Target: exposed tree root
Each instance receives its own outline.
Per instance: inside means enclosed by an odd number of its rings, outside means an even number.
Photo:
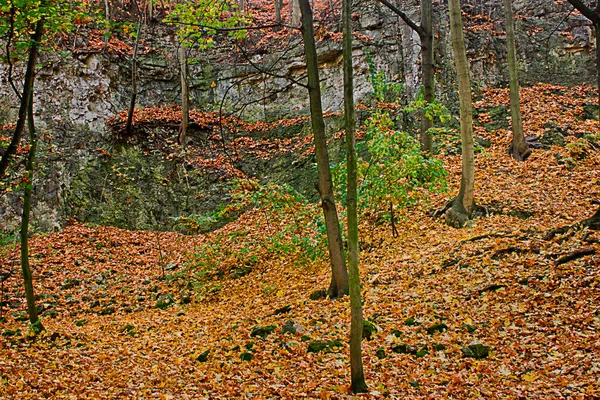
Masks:
[[[574,231],[582,228],[586,227],[592,230],[600,230],[600,206],[593,216],[589,218],[574,224],[554,229],[548,232],[544,237],[545,240],[552,240],[555,236],[565,234],[572,230]]]
[[[579,249],[567,255],[561,257],[556,260],[555,265],[560,265],[576,259],[581,258],[585,256],[594,254],[596,253],[594,249],[590,248],[582,248],[584,249]]]

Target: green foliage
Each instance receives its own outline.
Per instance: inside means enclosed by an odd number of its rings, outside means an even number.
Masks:
[[[242,11],[238,10],[238,6],[236,2],[231,0],[198,0],[193,2],[185,2],[181,4],[176,4],[175,8],[169,14],[165,20],[168,24],[173,25],[178,27],[178,36],[182,44],[187,47],[198,46],[202,51],[213,46],[213,36],[220,29],[227,29],[230,37],[238,39],[246,37],[246,31],[242,29],[231,29],[245,25],[251,22],[249,15]]]
[[[435,118],[439,118],[440,122],[444,124],[448,123],[451,119],[451,115],[447,108],[443,105],[436,99],[430,103],[426,103],[424,96],[424,92],[422,86],[416,99],[411,102],[404,110],[404,112],[412,113],[421,112],[425,115],[425,117],[433,121]]]
[[[25,57],[30,47],[30,37],[35,28],[36,23],[44,17],[44,39],[41,44],[43,50],[50,50],[57,51],[55,35],[69,33],[74,31],[76,24],[95,23],[103,23],[103,19],[99,11],[95,9],[92,3],[82,1],[22,0],[0,0],[0,38],[11,38],[10,55],[12,61],[18,61]]]
[[[357,144],[360,156],[358,162],[359,200],[358,206],[361,213],[379,214],[384,210],[388,210],[390,204],[396,207],[404,207],[414,205],[419,201],[427,198],[427,192],[437,193],[447,190],[446,178],[447,174],[441,161],[432,157],[426,158],[420,149],[419,142],[407,133],[393,129],[393,123],[388,112],[377,111],[366,122],[367,134],[364,141]],[[345,199],[346,177],[346,167],[344,161],[333,168],[335,185],[341,198]]]
[[[194,217],[196,221],[208,220],[212,223],[218,223],[220,218],[230,218],[233,213],[239,214],[247,210],[253,219],[252,229],[238,228],[224,232],[217,231],[213,239],[196,248],[187,267],[188,275],[202,283],[212,278],[230,277],[237,278],[247,274],[253,269],[259,267],[264,261],[274,259],[284,259],[297,265],[306,265],[325,256],[326,233],[324,223],[317,207],[307,202],[305,198],[289,185],[261,185],[251,180],[235,180],[232,184],[229,196],[231,202],[223,208],[207,215]]]
[[[384,71],[377,71],[369,49],[365,47],[365,54],[367,62],[369,66],[370,80],[373,87],[373,95],[374,99],[380,102],[396,102],[404,90],[404,85],[397,83],[392,83],[388,82]]]

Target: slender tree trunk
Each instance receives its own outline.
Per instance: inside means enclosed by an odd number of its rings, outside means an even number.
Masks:
[[[426,105],[432,103],[434,99],[434,58],[432,18],[432,0],[421,0],[421,31],[419,33],[421,43],[422,61],[422,79],[424,94],[424,98]],[[432,153],[433,147],[432,136],[428,131],[433,125],[433,121],[425,116],[425,112],[421,117],[421,149],[427,153]]]
[[[182,120],[178,137],[178,142],[180,145],[185,147],[185,142],[189,124],[189,85],[187,69],[188,67],[186,50],[182,42],[179,49],[180,73],[181,82],[182,114]]]
[[[463,227],[470,217],[475,205],[474,198],[474,157],[473,134],[472,105],[472,94],[469,73],[468,60],[466,54],[460,5],[460,0],[449,0],[450,19],[452,43],[457,73],[460,104],[460,117],[462,152],[462,174],[460,192],[454,200],[452,206],[446,213],[446,221],[450,226]]]
[[[35,30],[31,37],[28,60],[25,75],[23,90],[20,101],[18,117],[14,134],[8,147],[0,160],[0,179],[4,177],[8,168],[11,157],[15,154],[21,140],[27,120],[27,114],[35,77],[35,69],[39,46],[43,36],[45,19],[43,16],[37,21]],[[47,1],[42,1],[39,8],[44,8]]]
[[[351,379],[351,389],[354,394],[367,392],[367,387],[364,376],[362,357],[362,341],[363,319],[360,285],[358,237],[357,192],[357,162],[355,128],[355,115],[353,95],[354,91],[353,80],[352,34],[352,0],[342,0],[342,9],[343,39],[344,108],[347,154],[347,199],[348,269],[351,312],[350,347]]]
[[[512,141],[506,153],[512,155],[517,161],[525,161],[531,155],[531,151],[525,139],[523,129],[522,118],[520,108],[519,83],[518,76],[515,39],[512,0],[504,0],[506,19],[506,31],[507,37],[508,59],[510,86],[510,104],[513,134]]]
[[[147,7],[147,23],[149,23],[152,21],[154,14],[153,0],[148,0]]]
[[[596,41],[596,68],[598,92],[598,117],[600,121],[600,2],[596,1],[596,5],[594,8],[586,6],[581,0],[568,0],[568,2],[592,23],[595,29]]]
[[[290,11],[291,19],[291,24],[293,27],[297,27],[300,23],[301,14],[299,0],[289,0]]]
[[[282,22],[281,12],[282,8],[282,0],[274,0],[275,16],[275,20],[277,24],[281,24]]]
[[[134,52],[132,62],[132,95],[129,108],[128,113],[125,130],[127,135],[131,135],[132,131],[133,117],[134,114],[137,95],[137,56],[143,21],[142,20],[142,16],[140,13],[139,17],[136,40],[134,48]]]
[[[111,19],[109,2],[108,0],[104,0],[105,12],[105,17],[108,24],[107,29],[104,35],[104,46],[103,51],[107,50],[110,37],[110,29]]]
[[[329,252],[332,271],[332,277],[328,294],[333,298],[349,294],[348,277],[345,262],[339,222],[333,192],[333,187],[328,156],[319,82],[319,70],[315,43],[312,11],[308,0],[299,0],[302,17],[303,34],[308,76],[308,87],[310,102],[311,119],[314,139],[319,181],[318,187],[326,225]]]
[[[36,307],[31,268],[29,264],[28,230],[29,226],[33,180],[33,172],[35,157],[37,146],[37,135],[35,130],[33,112],[33,92],[31,92],[27,116],[30,141],[30,147],[26,164],[26,176],[29,181],[25,187],[23,201],[23,211],[20,236],[21,236],[21,264],[29,319],[34,332],[37,333],[44,329],[39,320]]]
[[[598,119],[600,122],[600,15],[599,20],[594,24],[596,35],[596,67],[597,69],[596,74],[597,80],[598,102]],[[597,9],[600,8],[600,3],[598,3]]]

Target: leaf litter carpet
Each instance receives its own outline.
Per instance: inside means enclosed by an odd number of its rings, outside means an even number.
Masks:
[[[327,260],[302,261],[297,250],[275,253],[258,249],[250,273],[237,279],[229,275],[192,278],[194,268],[217,241],[232,254],[243,249],[245,239],[262,236],[265,229],[278,229],[266,210],[251,210],[229,225],[207,235],[187,236],[174,233],[136,232],[74,223],[61,232],[33,237],[31,247],[35,287],[46,330],[36,339],[29,338],[18,266],[18,248],[9,246],[0,251],[0,265],[14,272],[4,284],[4,315],[8,319],[0,325],[0,399],[102,399],[303,398],[326,399],[349,398],[349,300],[308,299],[311,293],[329,285]],[[368,392],[361,398],[576,398],[587,399],[600,397],[600,232],[577,228],[550,238],[548,231],[589,218],[597,208],[591,201],[600,198],[599,148],[577,135],[567,136],[567,146],[536,149],[526,163],[518,163],[504,153],[511,136],[503,129],[488,132],[479,126],[476,135],[491,140],[491,147],[476,155],[476,200],[489,211],[459,231],[426,214],[432,207],[442,205],[448,196],[432,198],[432,203],[403,211],[398,223],[399,237],[393,238],[388,224],[361,226],[361,274],[365,317],[377,328],[371,339],[362,341]],[[460,156],[444,156],[454,194],[460,178]],[[491,347],[487,358],[466,358],[461,349],[474,342]],[[330,341],[341,340],[324,352],[306,352],[313,340]],[[598,127],[575,119],[556,123],[583,127],[587,133],[599,135]],[[236,261],[227,257],[213,257],[217,270]],[[561,257],[586,249],[587,255],[564,262]],[[282,327],[291,320],[296,332],[282,333]],[[256,327],[272,327],[257,335]]]

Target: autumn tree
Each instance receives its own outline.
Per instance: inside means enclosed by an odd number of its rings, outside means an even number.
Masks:
[[[347,160],[347,194],[346,198],[347,214],[348,254],[348,270],[351,312],[350,347],[351,377],[351,389],[353,393],[362,393],[367,391],[364,375],[362,359],[362,343],[363,317],[360,286],[357,201],[358,193],[357,160],[355,126],[354,93],[352,51],[352,0],[342,0],[343,51],[344,103],[344,116],[346,136]]]
[[[186,1],[176,5],[165,21],[169,24],[178,26],[177,34],[179,41],[178,55],[180,71],[182,114],[182,120],[177,141],[181,145],[185,145],[189,121],[189,93],[190,79],[188,65],[188,50],[194,47],[204,50],[212,48],[214,44],[213,37],[217,32],[222,31],[228,32],[230,36],[238,39],[245,37],[246,33],[244,29],[238,29],[250,20],[239,3],[233,0],[197,0],[193,1]]]
[[[349,294],[348,277],[345,261],[339,221],[333,191],[333,187],[325,134],[325,126],[322,107],[318,63],[314,34],[313,17],[312,10],[308,0],[299,0],[302,19],[302,29],[308,77],[308,89],[310,101],[310,110],[318,172],[318,189],[324,214],[332,274],[331,283],[328,291],[329,297],[340,297]]]
[[[510,105],[513,135],[512,140],[507,152],[518,161],[525,161],[531,155],[531,151],[525,139],[523,129],[522,118],[520,108],[519,83],[517,66],[513,11],[512,0],[504,0],[506,19],[506,31],[508,54],[508,61],[510,85]]]
[[[16,126],[11,140],[0,160],[0,179],[4,178],[11,159],[16,152],[24,132],[27,121],[27,115],[34,85],[36,62],[44,31],[46,20],[45,10],[48,6],[47,1],[41,1],[38,7],[25,7],[17,8],[17,4],[9,0],[1,0],[0,5],[0,10],[7,10],[6,16],[0,20],[0,32],[6,39],[6,61],[8,65],[8,75],[10,83],[20,100]],[[12,78],[13,64],[12,46],[16,41],[21,39],[19,29],[23,32],[32,31],[28,41],[28,59],[26,67],[22,93],[19,94]]]
[[[0,179],[6,177],[11,159],[15,154],[27,125],[29,133],[30,145],[26,160],[24,177],[23,211],[21,223],[21,265],[29,319],[34,332],[43,329],[36,310],[32,273],[29,264],[29,248],[28,244],[30,211],[31,209],[34,162],[37,145],[37,135],[34,124],[33,105],[33,96],[37,62],[41,48],[46,45],[51,46],[50,40],[56,32],[67,32],[73,28],[72,20],[83,13],[84,9],[48,0],[32,1],[22,1],[0,0],[0,33],[5,39],[5,60],[8,67],[8,81],[20,102],[15,130],[8,146],[3,153],[0,163]],[[25,54],[27,59],[21,93],[17,88],[13,76],[15,60],[19,60]]]
[[[598,117],[600,121],[600,42],[600,1],[596,1],[596,6],[586,4],[583,0],[567,0],[570,4],[591,22],[594,28],[596,37],[596,73],[597,79],[598,101]],[[591,227],[600,228],[600,206],[593,216],[583,221],[583,224]]]
[[[447,224],[457,227],[463,227],[470,217],[475,206],[474,197],[474,156],[473,133],[472,100],[472,96],[467,55],[464,41],[463,26],[460,5],[460,0],[449,0],[449,6],[451,38],[457,74],[460,108],[460,121],[462,152],[462,171],[461,184],[458,196],[450,202],[445,216]]]
[[[388,0],[378,0],[397,15],[413,30],[419,35],[421,46],[421,57],[422,61],[421,66],[422,74],[423,96],[426,106],[434,101],[435,91],[434,72],[434,52],[433,39],[432,16],[432,0],[422,0],[420,3],[420,25],[416,23],[410,18],[403,11]],[[431,153],[433,148],[432,136],[429,131],[433,125],[433,120],[423,112],[421,118],[420,136],[421,140],[421,150]]]
[[[138,17],[137,29],[135,37],[135,42],[133,54],[132,59],[132,69],[131,73],[132,89],[132,93],[129,106],[126,122],[125,131],[127,135],[131,135],[132,131],[133,121],[133,116],[134,114],[137,96],[137,69],[138,65],[137,60],[138,53],[143,24],[143,15],[141,11],[136,2]]]

